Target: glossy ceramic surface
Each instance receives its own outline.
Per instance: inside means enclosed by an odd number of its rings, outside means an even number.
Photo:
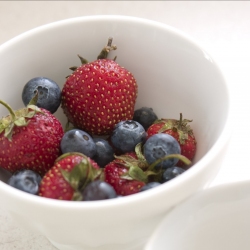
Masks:
[[[250,219],[249,215],[250,203],[250,194],[249,196],[250,184],[249,180],[236,183],[227,184],[219,186],[200,192],[181,204],[170,212],[150,239],[144,250],[163,250],[167,249],[182,250],[196,250],[200,249],[207,250],[220,250],[224,249],[231,250],[239,249],[244,250],[248,250],[250,243],[249,233],[250,227]]]
[[[184,118],[193,119],[192,126],[196,135],[198,148],[193,167],[179,177],[150,191],[115,200],[92,202],[70,202],[47,199],[26,194],[8,186],[5,182],[7,178],[3,170],[0,174],[0,203],[18,223],[24,227],[44,235],[58,248],[64,250],[87,250],[91,249],[104,250],[109,249],[125,250],[140,249],[169,209],[199,190],[208,186],[217,173],[224,156],[231,131],[230,122],[230,99],[228,87],[220,70],[211,57],[190,38],[173,28],[153,21],[138,18],[121,16],[91,16],[65,20],[40,27],[25,33],[0,46],[1,88],[1,98],[10,104],[15,110],[22,106],[21,93],[24,84],[30,79],[36,76],[46,76],[57,82],[61,87],[64,83],[66,77],[70,72],[69,67],[73,65],[80,65],[77,53],[90,60],[95,60],[97,54],[106,42],[109,36],[113,37],[113,43],[119,47],[112,55],[117,55],[117,62],[131,71],[136,78],[139,86],[139,95],[136,107],[149,106],[153,108],[159,117],[179,118],[179,112],[183,113]],[[60,109],[55,115],[65,124],[66,120]],[[0,116],[6,115],[6,110],[0,107]]]

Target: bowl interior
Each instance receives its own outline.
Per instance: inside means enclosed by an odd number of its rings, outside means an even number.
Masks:
[[[198,148],[194,163],[200,160],[213,146],[222,132],[228,117],[229,101],[226,84],[221,72],[208,54],[193,42],[177,31],[169,27],[141,19],[111,16],[107,17],[98,17],[79,18],[58,22],[35,29],[13,39],[0,47],[1,87],[1,98],[15,109],[22,107],[21,92],[25,83],[32,78],[38,76],[45,76],[54,80],[62,87],[65,81],[65,77],[70,74],[69,66],[81,65],[77,55],[78,53],[90,61],[95,60],[98,53],[106,43],[109,36],[113,36],[113,43],[117,45],[118,49],[110,53],[110,58],[117,56],[117,62],[131,71],[137,80],[139,87],[139,93],[136,108],[144,106],[152,107],[157,114],[159,118],[178,118],[181,112],[185,118],[194,120],[191,124],[197,139]],[[64,126],[66,120],[60,107],[56,114]],[[5,116],[7,112],[6,108],[0,107],[0,116]]]
[[[197,249],[212,250],[219,250],[224,249],[231,250],[240,249],[244,250],[249,249],[250,239],[249,240],[250,220],[249,216],[250,200],[249,192],[250,184],[249,180],[244,182],[223,185],[212,188],[202,192],[189,199],[188,201],[184,202],[170,213],[163,221],[149,241],[145,250],[165,250],[167,245],[169,249],[182,250],[192,250]]]
[[[185,118],[194,120],[191,124],[197,139],[197,152],[193,163],[203,163],[195,165],[188,174],[172,182],[177,185],[160,185],[159,189],[145,192],[140,195],[132,195],[126,199],[75,204],[71,202],[58,201],[32,196],[12,188],[0,181],[1,204],[5,205],[13,216],[22,224],[37,229],[52,242],[56,242],[60,249],[70,249],[68,245],[74,246],[74,249],[83,249],[83,241],[94,247],[107,245],[107,249],[114,249],[114,240],[120,246],[115,249],[132,249],[130,244],[128,248],[125,243],[129,242],[133,245],[138,239],[147,239],[157,223],[161,220],[167,210],[178,202],[205,185],[207,181],[213,177],[219,163],[209,164],[224,145],[224,130],[228,121],[230,102],[227,85],[221,72],[211,57],[195,43],[180,32],[163,24],[137,18],[120,16],[94,16],[90,17],[81,17],[58,22],[40,27],[23,34],[0,46],[1,90],[0,98],[8,103],[12,108],[17,109],[23,106],[21,96],[23,85],[33,77],[42,76],[53,79],[62,87],[65,81],[65,77],[70,74],[69,67],[80,65],[77,53],[91,61],[95,59],[111,35],[118,49],[110,53],[110,58],[117,56],[117,62],[132,72],[137,80],[139,88],[138,98],[136,108],[144,106],[152,107],[157,114],[159,118],[178,118],[181,112]],[[60,107],[56,114],[64,126],[66,119]],[[0,180],[6,181],[8,177],[6,171],[0,169]],[[0,107],[0,116],[5,116],[7,112],[6,108]],[[110,228],[109,216],[115,217]],[[74,238],[67,232],[74,229]],[[67,229],[64,223],[67,218]],[[78,243],[80,248],[75,248]],[[93,238],[93,230],[96,236]],[[93,222],[91,215],[95,218]],[[63,243],[66,247],[62,248]]]

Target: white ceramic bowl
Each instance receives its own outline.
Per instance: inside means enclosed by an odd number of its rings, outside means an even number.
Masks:
[[[180,204],[169,213],[152,236],[144,250],[164,250],[168,249],[175,250],[225,250],[234,250],[238,249],[243,250],[248,250],[250,243],[249,233],[250,229],[250,218],[249,214],[250,206],[250,197],[249,193],[250,187],[250,181],[242,181],[242,182],[227,184],[214,187],[198,193],[192,197]]]
[[[212,58],[190,38],[175,29],[156,22],[132,17],[118,16],[90,16],[61,21],[37,28],[23,34],[11,40],[0,46],[1,90],[1,98],[10,104],[15,109],[22,107],[21,92],[24,84],[30,79],[37,76],[45,76],[53,79],[61,86],[65,83],[65,78],[70,72],[69,67],[73,65],[80,65],[77,53],[93,61],[97,54],[106,42],[109,36],[113,36],[113,43],[119,47],[112,55],[117,55],[117,62],[131,71],[136,78],[139,86],[139,94],[136,107],[151,106],[160,118],[178,118],[181,111],[185,118],[193,119],[192,126],[196,136],[198,148],[193,167],[177,178],[152,190],[122,198],[105,201],[87,202],[76,202],[60,201],[33,196],[17,190],[4,183],[6,179],[4,171],[0,171],[0,202],[13,218],[23,226],[44,235],[57,247],[62,250],[113,249],[119,250],[130,249],[140,249],[169,209],[198,190],[207,187],[219,170],[230,135],[230,100],[228,86],[219,68]],[[60,109],[56,114],[64,124],[66,120]],[[6,115],[6,108],[0,108],[0,116]]]

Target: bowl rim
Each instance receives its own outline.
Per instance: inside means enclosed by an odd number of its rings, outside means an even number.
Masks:
[[[179,204],[178,207],[173,208],[163,219],[159,225],[156,228],[146,243],[145,250],[152,250],[158,238],[161,238],[163,232],[165,232],[170,220],[172,220],[174,217],[183,218],[183,209],[191,211],[195,214],[199,212],[200,208],[206,207],[212,203],[217,207],[219,202],[219,208],[223,209],[223,207],[228,207],[228,201],[245,201],[244,198],[249,198],[248,191],[250,187],[250,180],[242,180],[240,181],[230,182],[223,184],[214,186],[208,189],[200,191],[194,194],[190,197]],[[237,196],[238,195],[242,196],[240,200]],[[203,213],[202,209],[200,213]],[[226,201],[226,204],[223,202]]]
[[[124,197],[118,201],[117,199],[83,202],[76,202],[60,200],[50,199],[32,195],[21,191],[11,187],[7,184],[0,180],[0,192],[4,192],[14,199],[20,199],[24,202],[36,204],[40,206],[58,207],[68,209],[90,209],[103,207],[104,208],[125,206],[124,204],[140,203],[147,200],[149,198],[155,196],[161,196],[167,188],[169,193],[178,186],[180,182],[183,182],[192,176],[196,176],[202,171],[202,167],[209,164],[209,163],[223,148],[229,141],[232,133],[231,122],[232,118],[231,111],[231,96],[227,82],[220,68],[217,63],[193,38],[181,31],[173,27],[163,23],[145,18],[121,15],[92,15],[90,16],[83,16],[65,19],[42,25],[22,33],[0,45],[0,53],[8,47],[22,40],[35,35],[40,32],[49,29],[54,29],[59,26],[68,25],[79,22],[90,22],[103,20],[104,21],[117,20],[125,22],[127,21],[139,23],[143,25],[148,25],[156,27],[158,29],[163,29],[176,35],[187,42],[192,44],[203,52],[212,60],[215,67],[221,75],[225,85],[226,93],[228,100],[228,111],[225,123],[221,133],[215,143],[210,149],[195,165],[196,166],[191,168],[182,176],[180,176],[171,181],[167,185],[161,185],[151,190],[137,194]]]

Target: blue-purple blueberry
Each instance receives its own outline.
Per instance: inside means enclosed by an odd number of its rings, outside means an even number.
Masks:
[[[60,145],[62,153],[74,152],[78,152],[83,154],[91,158],[96,154],[96,145],[92,137],[87,133],[86,132],[79,129],[72,129],[64,133]]]
[[[87,185],[82,194],[83,196],[83,200],[86,201],[102,200],[116,198],[117,196],[117,195],[114,189],[111,185],[106,182],[100,180],[96,180]]]
[[[28,81],[25,85],[22,92],[22,100],[25,106],[27,106],[32,98],[33,98],[36,92],[38,92],[38,100],[36,105],[39,107],[43,108],[50,111],[52,114],[55,113],[60,105],[61,101],[61,90],[57,83],[54,81],[46,77],[35,77]]]
[[[156,114],[153,110],[152,108],[147,107],[143,107],[134,111],[134,113],[133,120],[134,120],[140,123],[144,128],[146,131],[158,118]]]
[[[162,133],[158,133],[148,138],[144,145],[143,150],[146,161],[150,164],[154,163],[158,160],[162,158],[171,154],[180,154],[181,150],[180,146],[178,142],[175,138],[170,135]],[[169,159],[163,160],[159,163],[156,166],[156,168],[166,169],[173,166],[178,162],[178,158],[171,158]]]
[[[113,149],[107,140],[100,138],[93,138],[94,141],[96,145],[96,154],[91,158],[102,168],[103,168],[110,162],[114,160],[114,151]]]
[[[166,182],[180,175],[184,172],[186,171],[182,168],[175,166],[170,168],[169,168],[164,171],[162,178],[162,182]]]
[[[158,182],[150,182],[148,183],[141,188],[140,191],[140,192],[148,190],[158,186],[162,184]]]
[[[41,176],[37,173],[31,170],[28,170],[24,169],[26,170],[21,170],[17,172],[16,172],[9,178],[8,183],[11,186],[25,192],[32,194],[37,195],[39,190],[39,186],[41,181]]]
[[[127,121],[122,121],[117,124],[116,125],[111,136],[111,141],[114,147],[124,153],[134,151],[135,147],[138,143],[142,143],[145,141],[147,134],[145,130],[141,124],[135,121],[131,120],[125,120]]]

